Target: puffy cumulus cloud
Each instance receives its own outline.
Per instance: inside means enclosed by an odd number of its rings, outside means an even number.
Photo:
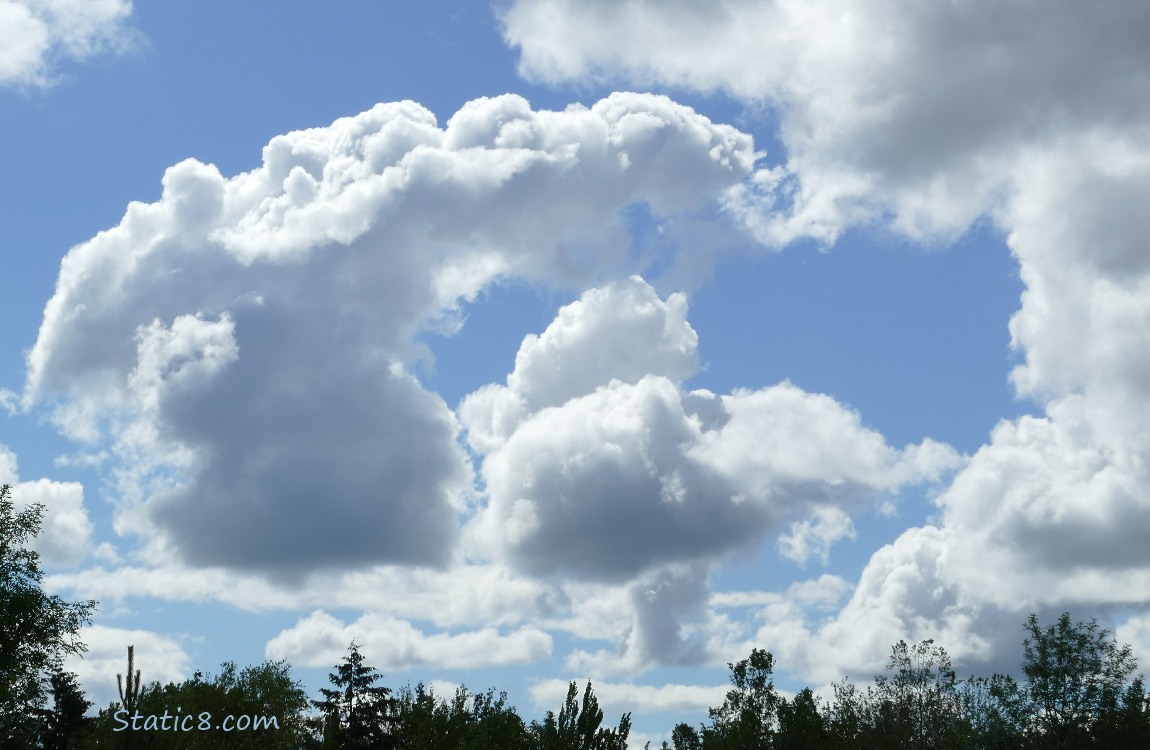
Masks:
[[[18,510],[38,503],[45,508],[39,532],[28,545],[41,556],[41,562],[48,567],[63,568],[73,566],[84,560],[90,550],[92,527],[84,502],[83,485],[75,482],[57,482],[45,478],[21,482],[17,472],[18,464],[16,455],[4,445],[0,445],[0,484],[11,484],[11,496]]]
[[[952,449],[928,440],[900,451],[888,446],[879,434],[862,426],[857,414],[826,396],[806,393],[789,383],[720,397],[705,391],[684,392],[678,383],[693,370],[696,338],[685,319],[685,302],[675,297],[661,303],[640,279],[590,292],[563,310],[543,335],[526,337],[506,386],[487,386],[464,399],[459,411],[475,447],[485,454],[481,470],[489,501],[471,525],[477,539],[531,575],[570,574],[591,580],[625,580],[668,563],[717,558],[755,542],[786,519],[819,507],[855,506],[906,483],[937,478],[959,460]],[[605,352],[626,352],[616,359],[590,354],[591,341]],[[536,364],[539,350],[548,352],[547,367]]]
[[[230,178],[191,159],[167,170],[158,202],[130,204],[121,223],[69,251],[29,360],[23,406],[51,405],[55,422],[70,437],[110,450],[120,489],[116,530],[151,538],[147,559],[162,560],[173,552],[193,566],[222,566],[292,577],[320,569],[387,563],[445,565],[455,555],[459,516],[472,496],[472,474],[452,411],[408,372],[417,334],[499,277],[516,276],[563,285],[627,271],[630,241],[621,212],[639,202],[663,217],[705,205],[750,170],[754,155],[751,138],[657,95],[616,94],[591,106],[536,112],[519,96],[470,101],[441,128],[432,113],[412,102],[385,104],[328,126],[275,137],[265,149],[262,167]]]
[[[543,334],[527,334],[517,354],[513,372],[508,376],[506,385],[490,384],[467,396],[458,407],[461,420],[468,427],[467,440],[476,450],[486,453],[500,447],[527,416],[546,407],[559,406],[614,379],[633,383],[650,373],[660,373],[679,383],[694,373],[698,366],[697,335],[686,319],[687,303],[685,295],[672,293],[665,302],[640,276],[585,292],[580,299],[562,308]]]
[[[103,50],[122,48],[128,41],[126,23],[132,12],[132,0],[0,0],[0,85],[26,84],[43,85],[50,83],[53,64],[63,58],[83,59]]]
[[[568,617],[553,617],[548,624],[585,640],[614,642],[607,650],[574,649],[565,660],[568,670],[599,675],[638,674],[654,664],[695,665],[712,658],[714,633],[728,629],[708,612],[710,568],[732,553],[759,543],[789,520],[810,518],[802,543],[819,555],[850,530],[849,512],[909,483],[937,480],[961,461],[952,449],[930,440],[898,450],[861,424],[858,415],[826,396],[807,393],[789,383],[722,396],[681,387],[697,365],[696,338],[686,319],[685,302],[675,295],[663,302],[639,277],[588,292],[560,312],[544,333],[526,338],[506,383],[487,385],[462,400],[459,411],[473,448],[483,455],[481,470],[487,500],[467,527],[471,554],[492,556],[535,578],[559,577]],[[546,368],[537,364],[540,351],[548,353]],[[594,348],[620,355],[603,357]]]
[[[521,51],[520,72],[549,82],[594,77],[726,91],[743,100],[769,103],[779,114],[788,160],[784,169],[763,172],[731,202],[767,242],[783,242],[805,234],[832,240],[844,225],[891,211],[901,229],[913,234],[959,233],[992,203],[1010,176],[1003,168],[1020,148],[1048,141],[1065,132],[1098,126],[1141,127],[1150,101],[1150,52],[1142,41],[1150,30],[1150,9],[1135,0],[1098,6],[1063,0],[1053,3],[1031,0],[1003,5],[992,0],[954,4],[832,0],[691,0],[671,4],[645,0],[515,0],[502,13],[505,40]]]
[[[1020,621],[997,610],[981,608],[948,583],[942,571],[945,533],[932,526],[908,530],[893,543],[875,552],[856,585],[832,575],[795,583],[782,592],[731,592],[712,595],[710,606],[717,611],[751,608],[754,618],[711,618],[724,628],[713,625],[712,650],[730,660],[744,658],[753,646],[770,649],[784,670],[814,684],[828,684],[845,676],[866,678],[881,671],[893,645],[901,638],[913,643],[930,637],[950,652],[961,670],[992,665],[992,671],[1012,671],[1016,664],[1004,664],[1000,657],[1009,650],[993,640],[1016,641]]]
[[[1150,188],[1150,140],[1144,131],[1135,135],[1113,130],[1099,130],[1063,142],[1056,153],[1030,153],[1018,166],[1015,179],[1020,188],[1000,214],[999,222],[1010,229],[1008,243],[1020,263],[1025,289],[1021,308],[1010,321],[1012,343],[1026,358],[1011,375],[1020,394],[1045,401],[1081,391],[1100,406],[1124,403],[1150,392],[1150,359],[1144,353],[1150,340],[1150,303],[1147,292],[1150,275],[1150,254],[1146,253],[1150,221],[1136,197]]]
[[[328,666],[337,662],[345,655],[349,643],[354,639],[361,647],[361,651],[371,665],[381,669],[400,670],[418,666],[442,668],[469,669],[530,663],[549,658],[552,647],[551,635],[533,626],[523,626],[506,634],[493,627],[456,633],[424,634],[406,621],[373,613],[366,613],[353,623],[346,624],[322,610],[317,610],[271,640],[265,649],[269,659],[283,659],[308,666]]]
[[[1044,413],[1002,423],[937,500],[938,524],[910,530],[875,554],[846,606],[831,621],[808,622],[802,608],[769,616],[762,635],[788,643],[787,660],[830,679],[849,669],[878,667],[892,639],[933,637],[964,660],[992,659],[1018,640],[1017,626],[1028,610],[1146,608],[1150,569],[1143,538],[1150,529],[1150,508],[1145,499],[1150,393],[1150,277],[1145,246],[1150,226],[1138,199],[1150,189],[1150,144],[1145,137],[1150,70],[1150,6],[1130,1],[1098,7],[1069,2],[952,4],[766,0],[714,3],[517,1],[503,15],[506,39],[521,49],[523,72],[549,80],[592,74],[721,90],[777,109],[788,163],[757,174],[731,191],[729,208],[766,242],[782,244],[804,234],[831,240],[848,224],[883,218],[911,236],[952,235],[986,213],[1006,235],[1026,289],[1009,329],[1021,362],[1010,376],[1019,395],[1037,401]]]
[[[83,640],[89,649],[81,656],[75,655],[65,658],[64,669],[77,673],[78,680],[95,709],[102,709],[114,701],[119,701],[116,675],[126,673],[127,646],[134,646],[134,663],[145,683],[157,681],[163,684],[188,679],[190,658],[177,640],[150,631],[118,628],[95,624],[83,630]]]
[[[935,638],[963,658],[980,659],[1011,651],[1020,639],[1017,628],[1029,611],[1054,614],[1066,609],[1084,616],[1113,610],[1138,612],[1125,628],[1136,635],[1150,592],[1150,552],[1143,541],[1150,532],[1150,505],[1142,489],[1148,484],[1150,365],[1146,336],[1150,328],[1150,267],[1146,262],[1147,219],[1129,197],[1150,189],[1150,148],[1134,139],[1096,135],[1077,140],[1061,154],[1030,155],[1019,172],[1018,183],[1025,186],[1003,209],[1002,221],[1013,228],[1008,239],[1027,285],[1022,306],[1011,322],[1012,341],[1025,358],[1011,375],[1019,391],[1043,402],[1045,414],[1002,422],[936,501],[941,511],[939,526],[910,530],[872,559],[853,598],[836,622],[842,633],[866,632],[876,622],[888,633]]]

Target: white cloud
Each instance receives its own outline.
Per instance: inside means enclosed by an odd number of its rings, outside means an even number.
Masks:
[[[92,526],[85,507],[83,486],[75,482],[58,482],[43,478],[32,481],[19,481],[16,455],[4,445],[0,445],[0,484],[12,485],[11,495],[18,510],[39,503],[45,508],[39,533],[29,542],[29,546],[40,555],[42,564],[49,568],[65,568],[74,566],[84,560],[90,549]]]
[[[95,566],[76,573],[49,575],[45,584],[56,590],[69,589],[76,597],[96,599],[111,607],[140,597],[179,602],[217,601],[246,611],[299,610],[323,607],[377,611],[395,617],[430,622],[441,628],[460,628],[477,624],[505,627],[553,616],[567,605],[559,595],[540,584],[493,565],[457,565],[446,571],[404,566],[378,566],[365,570],[316,574],[300,587],[286,587],[274,584],[258,574],[245,574],[221,568],[201,569],[170,565],[154,567],[125,566],[109,569]]]
[[[516,0],[502,12],[505,40],[521,52],[520,69],[526,76],[549,81],[595,78],[726,91],[745,101],[768,104],[778,112],[788,163],[733,196],[732,208],[755,226],[764,240],[776,244],[807,234],[831,241],[846,225],[892,212],[896,225],[910,234],[954,236],[994,204],[1009,179],[1010,165],[1021,150],[1055,140],[1064,132],[1098,127],[1137,128],[1146,118],[1150,92],[1150,53],[1143,41],[1150,28],[1150,11],[1143,3],[1127,2],[1098,7],[1065,0],[1056,2],[908,4],[884,0],[734,0],[661,3],[650,0]],[[763,200],[786,210],[776,215],[763,210]]]
[[[592,680],[592,688],[605,714],[605,723],[609,723],[618,712],[630,711],[636,714],[659,712],[695,713],[704,711],[709,707],[721,705],[730,685],[688,685],[671,683],[657,686],[628,683],[603,682]],[[534,683],[529,689],[536,709],[558,711],[566,697],[570,680],[546,679]],[[586,678],[576,680],[581,696],[587,682]]]
[[[841,538],[856,538],[853,522],[841,509],[833,508],[815,508],[811,518],[792,523],[789,531],[779,539],[780,552],[785,557],[800,564],[805,563],[812,555],[818,557],[824,565],[828,564],[830,547]]]
[[[892,640],[932,637],[970,665],[992,659],[1019,640],[1018,626],[1028,610],[1057,613],[1063,608],[1145,607],[1150,575],[1145,539],[1150,517],[1145,497],[1150,388],[1150,272],[1145,251],[1150,222],[1138,199],[1150,189],[1150,145],[1144,137],[1150,90],[1149,6],[1131,2],[1100,7],[1071,2],[909,4],[878,0],[693,2],[517,0],[504,13],[505,38],[521,50],[521,71],[547,81],[592,76],[726,91],[745,102],[770,106],[780,117],[786,164],[756,174],[730,191],[728,209],[764,242],[779,245],[806,235],[831,243],[847,225],[881,221],[915,238],[950,239],[986,215],[1006,234],[1026,289],[1010,327],[1013,345],[1023,359],[1010,376],[1020,396],[1038,401],[1045,414],[1002,423],[937,500],[939,525],[912,529],[874,555],[847,605],[830,621],[811,622],[803,608],[769,614],[760,635],[786,645],[781,658],[820,679],[878,667]]]
[[[703,565],[668,566],[641,577],[626,587],[617,589],[608,600],[612,605],[610,627],[588,635],[592,640],[614,640],[614,648],[591,651],[576,647],[568,653],[563,666],[569,671],[589,673],[597,677],[638,674],[657,664],[672,666],[700,666],[708,657],[706,641],[697,631],[709,591],[708,569]],[[576,620],[586,621],[588,604],[577,599],[571,604]]]
[[[887,446],[881,435],[862,426],[858,415],[827,396],[807,393],[788,383],[719,397],[705,391],[684,392],[679,385],[696,363],[696,337],[686,320],[685,301],[676,296],[663,303],[640,278],[587,293],[562,311],[542,335],[526,337],[506,385],[489,385],[464,399],[459,410],[473,447],[485,454],[481,470],[488,498],[470,528],[477,549],[494,551],[522,570],[537,575],[560,573],[592,580],[626,580],[667,563],[714,560],[758,542],[785,521],[822,507],[856,508],[907,483],[934,480],[959,463],[952,448],[928,440],[900,451]],[[547,351],[549,367],[538,366],[538,351]],[[599,356],[588,349],[624,353],[617,357]]]
[[[663,217],[706,205],[748,172],[754,157],[750,138],[659,96],[616,94],[592,106],[537,113],[518,95],[470,101],[441,129],[430,112],[412,102],[385,104],[328,126],[277,137],[266,147],[261,168],[227,179],[211,166],[188,160],[167,170],[159,202],[130,205],[120,224],[69,251],[29,362],[23,405],[52,404],[54,420],[68,436],[109,452],[119,491],[115,529],[151,540],[143,558],[155,562],[174,554],[196,566],[222,565],[296,580],[312,571],[394,562],[444,567],[455,558],[459,515],[473,499],[472,475],[451,410],[407,371],[419,351],[414,336],[501,276],[519,276],[562,285],[633,271],[622,209],[641,201]]]
[[[698,366],[697,335],[686,319],[687,303],[684,294],[673,294],[664,302],[646,282],[638,276],[585,292],[580,299],[564,307],[541,335],[529,334],[524,338],[506,385],[490,384],[467,396],[458,407],[461,420],[468,429],[467,440],[478,451],[487,453],[501,446],[524,418],[544,408],[563,405],[574,397],[585,395],[613,379],[633,384],[647,374],[661,374],[679,383],[694,373]]]
[[[808,531],[792,535],[792,554],[824,554],[852,529],[848,514],[907,484],[936,480],[960,463],[953,449],[930,440],[897,451],[861,423],[859,416],[827,396],[807,393],[789,383],[720,397],[705,391],[685,392],[680,384],[697,367],[696,337],[687,320],[685,300],[675,296],[664,302],[638,277],[590,291],[562,310],[543,334],[527,336],[505,385],[487,385],[462,400],[459,412],[472,446],[484,455],[481,470],[488,501],[467,527],[468,549],[477,557],[491,556],[542,580],[560,577],[571,614],[549,623],[585,639],[614,642],[605,650],[574,649],[566,658],[567,669],[603,675],[638,674],[655,664],[690,665],[712,658],[707,610],[709,569],[736,551],[752,547],[791,519]],[[547,352],[547,367],[539,366],[539,352]]]
[[[128,32],[125,24],[132,12],[131,0],[0,0],[0,85],[26,84],[45,85],[52,81],[54,64],[65,58],[80,60],[107,49],[120,50],[128,41]]]
[[[533,626],[523,626],[505,634],[492,627],[455,633],[425,634],[406,621],[375,613],[366,613],[354,622],[346,624],[322,610],[317,610],[271,640],[265,649],[269,659],[286,659],[293,663],[309,666],[330,666],[346,655],[348,644],[355,639],[368,663],[380,670],[404,670],[413,667],[468,669],[531,663],[549,658],[552,647],[551,635]]]
[[[1143,541],[1150,532],[1150,507],[1142,490],[1150,480],[1144,459],[1150,447],[1145,425],[1150,417],[1150,350],[1145,341],[1150,322],[1149,268],[1145,262],[1146,217],[1126,197],[1150,189],[1150,151],[1124,139],[1107,140],[1090,134],[1062,152],[1030,157],[1019,175],[1020,190],[1003,211],[1002,221],[1013,227],[1009,240],[1027,285],[1022,307],[1010,323],[1014,344],[1026,357],[1012,375],[1018,390],[1044,402],[1046,415],[1000,422],[989,439],[936,500],[942,512],[939,528],[911,529],[872,559],[852,600],[833,628],[854,638],[877,629],[905,637],[933,637],[961,657],[978,661],[1010,650],[1020,639],[1018,627],[1029,611],[1054,616],[1066,608],[1081,619],[1116,607],[1144,610],[1150,585],[1150,555]]]

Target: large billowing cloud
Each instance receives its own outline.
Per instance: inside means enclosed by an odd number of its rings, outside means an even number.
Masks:
[[[1144,127],[1150,113],[1150,7],[1143,3],[997,2],[931,3],[759,0],[704,2],[517,0],[503,12],[506,39],[521,50],[521,71],[546,81],[586,76],[722,91],[777,112],[788,157],[783,167],[761,171],[729,193],[728,210],[769,245],[808,235],[830,243],[849,225],[880,220],[915,238],[951,238],[980,217],[989,217],[1007,237],[1027,289],[1010,324],[1013,346],[1023,359],[1010,376],[1020,396],[1035,400],[1045,413],[1002,422],[938,500],[938,524],[910,530],[875,554],[849,601],[835,617],[813,621],[800,606],[764,610],[756,641],[779,643],[786,661],[822,680],[879,667],[892,638],[935,637],[969,664],[993,658],[1020,637],[1017,627],[1029,609],[1055,613],[1063,608],[1146,610],[1150,585],[1150,506],[1146,499],[1150,390],[1150,309],[1149,224],[1141,199],[1150,189],[1150,147]],[[795,525],[783,550],[798,557],[821,552],[816,540],[850,532],[840,519],[827,515],[820,527]],[[1144,615],[1124,628],[1139,634]]]
[[[589,292],[562,310],[545,332],[525,338],[506,385],[488,385],[465,398],[458,410],[475,449],[484,454],[482,470],[488,501],[474,523],[475,534],[521,569],[536,575],[559,573],[595,580],[624,580],[670,563],[716,558],[758,542],[783,521],[823,507],[856,507],[908,482],[936,478],[958,460],[951,449],[928,440],[901,450],[892,449],[877,433],[862,426],[858,415],[827,396],[807,393],[789,383],[720,397],[707,391],[683,391],[681,383],[696,367],[696,336],[686,320],[686,302],[679,294],[662,301],[642,279],[634,277]]]
[[[1138,128],[1150,110],[1150,51],[1143,42],[1150,30],[1150,8],[1136,0],[1098,5],[1065,0],[1000,3],[990,0],[956,4],[867,0],[688,0],[668,4],[651,0],[515,0],[502,15],[507,41],[521,50],[520,70],[528,76],[550,81],[585,77],[726,91],[744,100],[768,104],[778,111],[789,161],[782,170],[760,173],[756,189],[745,188],[736,204],[768,242],[782,242],[808,233],[831,241],[846,224],[891,211],[899,227],[912,233],[959,232],[986,209],[1008,180],[1009,165],[1018,152],[1071,131],[1095,127]]]
[[[811,674],[830,680],[839,669],[872,669],[880,665],[880,645],[896,632],[912,638],[935,637],[970,665],[1014,666],[995,659],[1016,655],[1020,624],[1031,610],[1051,617],[1068,608],[1081,617],[1133,611],[1139,614],[1118,630],[1136,635],[1149,605],[1150,582],[1150,502],[1147,498],[1150,407],[1150,267],[1146,259],[1147,218],[1130,202],[1150,189],[1150,147],[1133,139],[1084,137],[1064,152],[1024,160],[1017,176],[1019,188],[1000,214],[1027,285],[1022,307],[1010,322],[1014,345],[1025,357],[1011,375],[1017,390],[1043,403],[1045,414],[1000,422],[982,447],[936,500],[941,512],[938,525],[912,529],[874,555],[848,605],[830,622],[805,632],[802,616],[768,617],[760,638],[790,633],[794,660],[809,665]]]
[[[815,529],[803,543],[822,555],[836,539],[849,534],[849,515],[907,484],[937,479],[960,460],[951,448],[929,440],[897,450],[862,425],[857,414],[825,395],[807,393],[789,383],[723,396],[682,387],[698,366],[696,334],[687,321],[686,299],[676,293],[663,300],[642,278],[634,277],[590,290],[561,310],[545,332],[526,336],[505,384],[487,384],[464,399],[458,410],[472,448],[483,457],[481,469],[487,500],[468,527],[473,550],[496,557],[527,575],[559,579],[572,616],[553,625],[586,640],[612,642],[612,649],[571,651],[565,663],[569,670],[597,675],[638,674],[655,664],[696,665],[715,657],[707,642],[706,609],[711,568],[733,553],[758,545],[788,522]]]
[[[126,41],[125,22],[132,13],[131,0],[0,0],[0,85],[23,84],[43,85],[50,82],[53,64],[62,58],[83,59],[103,49],[121,47]]]
[[[132,204],[120,224],[69,251],[29,360],[24,405],[51,404],[56,422],[71,438],[113,448],[121,493],[117,529],[147,535],[154,560],[170,549],[192,565],[218,565],[294,576],[317,569],[385,562],[444,565],[455,553],[459,516],[473,496],[471,471],[452,411],[409,372],[417,334],[495,280],[512,275],[567,286],[634,268],[622,211],[639,202],[661,217],[705,206],[750,171],[754,156],[751,138],[661,97],[617,93],[593,106],[536,112],[514,95],[469,102],[441,129],[432,113],[412,102],[384,104],[330,126],[278,136],[265,148],[263,166],[228,179],[211,166],[188,160],[167,170],[158,202]]]
[[[721,397],[707,391],[684,391],[680,385],[696,368],[696,335],[685,318],[685,300],[676,294],[664,301],[639,277],[590,291],[562,310],[544,334],[525,337],[506,385],[491,384],[463,399],[459,411],[473,447],[484,454],[482,473],[488,500],[473,526],[487,549],[501,549],[513,563],[531,574],[573,574],[589,580],[626,580],[668,563],[716,558],[758,542],[782,522],[821,508],[857,507],[905,483],[935,478],[958,459],[948,447],[929,441],[897,451],[860,423],[859,416],[828,397],[805,392],[788,383]]]

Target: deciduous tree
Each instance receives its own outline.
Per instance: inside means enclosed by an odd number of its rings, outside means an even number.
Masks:
[[[773,682],[774,659],[772,653],[754,647],[749,658],[728,666],[731,670],[731,681],[734,688],[727,692],[723,706],[708,710],[711,726],[704,729],[704,747],[708,750],[757,750],[770,748],[776,725],[780,699]]]
[[[992,683],[992,691],[1009,721],[1027,736],[1032,746],[1054,750],[1075,750],[1092,746],[1098,734],[1121,724],[1118,715],[1125,711],[1128,719],[1134,717],[1139,709],[1136,682],[1133,677],[1137,664],[1129,645],[1121,645],[1093,618],[1086,622],[1073,622],[1067,611],[1052,625],[1043,628],[1034,614],[1030,615],[1024,627],[1029,636],[1024,640],[1023,683],[1019,684],[1009,677],[996,675]]]
[[[604,716],[589,680],[586,686],[581,707],[577,700],[578,688],[574,681],[569,684],[567,696],[558,716],[548,710],[543,723],[532,722],[531,731],[538,750],[626,750],[630,727],[630,713],[624,714],[617,728],[608,729],[600,727]]]
[[[41,586],[43,574],[39,566],[39,555],[25,545],[40,531],[45,508],[37,503],[17,511],[8,484],[0,488],[0,746],[9,747],[33,746],[38,725],[37,712],[44,708],[46,696],[44,675],[61,667],[65,655],[84,652],[86,648],[79,638],[79,630],[89,622],[96,601],[66,602],[58,596],[45,594]]]

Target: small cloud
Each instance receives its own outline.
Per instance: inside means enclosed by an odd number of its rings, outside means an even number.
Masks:
[[[69,59],[82,61],[104,51],[118,52],[127,47],[135,35],[126,25],[133,11],[131,0],[57,0],[53,2],[38,2],[34,0],[4,0],[0,5],[0,85],[23,85],[46,86],[54,81],[54,69],[61,60]]]
[[[849,516],[838,508],[818,508],[813,511],[812,517],[791,524],[789,532],[779,538],[780,555],[802,565],[812,556],[819,558],[824,566],[828,563],[830,549],[833,544],[843,538],[855,539],[856,535],[853,524]]]

